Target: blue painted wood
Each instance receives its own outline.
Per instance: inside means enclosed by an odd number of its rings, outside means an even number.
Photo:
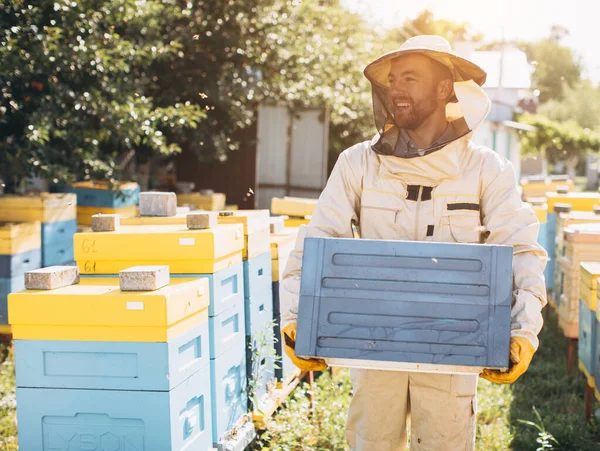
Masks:
[[[0,324],[8,324],[8,306],[7,302],[9,293],[21,291],[25,289],[24,275],[20,275],[12,278],[0,278]]]
[[[272,321],[273,315],[273,300],[271,270],[271,258],[270,253],[266,253],[252,259],[243,262],[244,272],[245,305],[246,311],[246,334],[250,336],[262,329],[268,323]]]
[[[209,342],[208,321],[167,343],[105,342],[67,341],[51,340],[14,340],[17,387],[51,388],[138,390],[169,391],[209,364],[208,340]]]
[[[274,344],[277,356],[279,356],[279,360],[277,366],[280,368],[275,368],[275,378],[278,380],[284,380],[293,373],[296,372],[297,368],[292,361],[283,350],[283,341],[281,333],[281,317],[276,315],[275,319],[274,336],[276,340]]]
[[[135,205],[138,205],[140,188],[138,187],[130,189],[112,191],[108,190],[67,186],[66,191],[77,195],[77,206],[91,206],[109,208],[117,208]]]
[[[226,432],[232,429],[241,417],[248,412],[247,399],[247,387],[246,368],[245,337],[241,336],[233,347],[215,359],[211,359],[210,365],[211,371],[212,408],[213,442],[216,445]]]
[[[43,223],[41,231],[42,233],[42,243],[62,242],[64,241],[73,240],[73,236],[77,231],[77,222],[76,218],[71,220],[48,223]]]
[[[323,238],[307,238],[305,242],[299,308],[296,354],[304,357],[308,356],[501,368],[508,367],[512,289],[512,247],[485,245]]]
[[[548,254],[549,261],[547,263],[544,273],[546,281],[546,288],[551,291],[553,288],[555,265],[555,250],[556,228],[556,213],[551,213],[549,212],[547,216],[547,227],[546,234],[547,232],[546,246],[544,246]]]
[[[272,283],[273,303],[273,316],[274,318],[280,316],[281,314],[280,299],[280,295],[279,291],[280,287],[280,282],[278,281]]]
[[[45,451],[121,450],[125,451],[208,450],[212,448],[212,433],[210,365],[167,392],[141,391],[17,388],[17,412],[20,451]]]
[[[235,304],[225,311],[214,317],[209,317],[209,354],[211,359],[217,358],[239,342],[241,338],[245,337],[246,333],[245,324],[245,309],[243,299],[238,299]]]
[[[171,274],[171,278],[207,278],[209,282],[210,295],[209,316],[213,317],[218,315],[222,312],[231,308],[237,308],[239,301],[243,302],[244,292],[244,285],[243,268],[242,263],[238,263],[216,273],[212,274]]]
[[[254,399],[252,399],[252,394],[249,392],[249,409],[259,408],[261,402],[269,395],[269,387],[274,387],[275,377],[275,368],[274,341],[273,328],[266,330],[264,334],[256,338],[246,337],[246,363],[247,377],[248,381],[256,381]],[[259,405],[253,406],[254,401],[258,401]]]
[[[74,261],[74,244],[72,238],[65,241],[57,242],[44,242],[42,245],[42,266],[44,267],[58,265],[64,265],[70,262]]]
[[[596,319],[596,312],[590,310],[588,306],[581,300],[579,300],[579,329],[578,352],[579,358],[590,375],[594,375],[595,367],[596,336],[597,332]]]
[[[42,254],[41,249],[38,248],[16,254],[9,255],[5,254],[0,255],[0,278],[11,278],[22,275],[28,271],[41,268],[42,262]]]

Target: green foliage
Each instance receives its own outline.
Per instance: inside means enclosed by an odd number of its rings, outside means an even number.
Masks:
[[[600,148],[600,135],[588,129],[583,128],[573,119],[561,123],[553,121],[541,115],[523,114],[518,121],[535,127],[537,131],[520,133],[521,151],[524,156],[542,155],[546,157],[551,164],[562,162],[569,168],[573,169],[588,152],[598,152]]]
[[[3,451],[16,451],[18,448],[17,442],[16,405],[15,370],[12,349],[4,345],[0,344],[0,449]]]
[[[169,2],[122,0],[99,1],[95,0],[42,0],[33,3],[16,0],[7,0],[0,7],[0,141],[0,176],[6,183],[6,191],[13,192],[24,177],[38,175],[58,182],[93,177],[114,180],[133,155],[139,159],[147,158],[152,152],[171,154],[179,151],[180,147],[166,137],[181,128],[195,128],[205,115],[197,105],[172,99],[158,103],[149,93],[154,83],[153,65],[164,65],[182,56],[179,42],[164,39],[162,29],[168,20]]]
[[[532,42],[521,42],[520,47],[526,52],[529,61],[533,62],[536,70],[532,76],[534,87],[540,90],[539,103],[544,103],[550,100],[560,100],[565,98],[565,86],[573,87],[579,82],[582,68],[580,60],[569,47],[561,45],[560,38],[566,31],[553,26],[550,38]]]
[[[251,364],[251,377],[248,381],[248,398],[251,402],[251,409],[258,411],[259,413],[263,413],[261,409],[261,400],[257,396],[258,389],[263,386],[274,383],[274,381],[264,381],[261,372],[263,361],[269,362],[273,362],[273,367],[277,369],[280,368],[280,363],[281,357],[277,353],[273,344],[278,340],[274,333],[274,328],[276,324],[276,319],[264,325],[263,328],[254,334],[248,346],[250,352]]]
[[[518,422],[526,425],[532,427],[538,431],[538,437],[535,441],[540,445],[535,451],[543,451],[547,449],[553,449],[553,443],[559,444],[557,440],[547,431],[545,427],[542,418],[537,410],[534,405],[532,409],[533,410],[537,420],[537,422],[519,419]]]
[[[563,122],[574,120],[582,127],[591,129],[596,131],[600,131],[600,89],[593,86],[589,80],[582,80],[572,87],[565,83],[563,88],[564,96],[562,100],[551,100],[541,105],[538,109],[538,113],[543,115],[554,121]]]
[[[335,373],[334,378],[330,376],[329,372],[323,372],[317,379],[311,392],[308,384],[304,383],[299,385],[258,439],[253,449],[264,451],[299,451],[318,450],[341,451],[347,449],[345,438],[345,429],[346,413],[349,405],[351,389],[352,389],[348,371],[344,370]],[[309,394],[314,395],[314,411],[311,407]]]

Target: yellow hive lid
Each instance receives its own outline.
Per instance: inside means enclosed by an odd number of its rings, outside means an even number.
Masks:
[[[111,185],[108,181],[81,181],[70,184],[71,187],[104,190],[116,191],[117,190],[133,190],[139,187],[138,183],[134,182],[116,182]]]
[[[600,242],[600,223],[588,223],[584,224],[573,224],[563,229],[564,237],[565,240],[571,242],[582,242],[593,243]]]
[[[126,326],[131,327],[168,326],[208,308],[210,298],[208,280],[204,278],[185,282],[174,280],[167,286],[154,291],[121,291],[119,287],[119,279],[115,277],[114,284],[76,284],[52,290],[26,290],[8,295],[8,308],[9,320],[12,325],[44,325],[121,327]]]
[[[592,290],[597,290],[597,278],[600,277],[600,262],[582,262],[580,266],[581,268],[580,272],[581,280],[582,284],[584,284]]]
[[[41,223],[38,221],[33,221],[29,222],[20,222],[16,223],[8,222],[0,222],[0,240],[9,240],[24,236],[41,236]]]
[[[0,195],[0,210],[6,208],[31,209],[49,209],[62,208],[66,206],[76,206],[76,194],[72,193],[40,193],[33,195],[16,195],[8,194]]]
[[[243,224],[244,228],[244,234],[247,235],[270,228],[270,217],[269,210],[266,209],[262,210],[243,210],[231,211],[232,215],[221,215],[225,212],[220,213],[218,219],[219,224]]]
[[[532,208],[536,215],[540,223],[545,223],[547,222],[547,218],[548,208],[547,204],[542,204],[544,205],[532,205]]]
[[[564,194],[559,194],[555,192],[546,192],[549,213],[553,213],[555,204],[560,203],[570,204],[574,210],[588,211],[592,211],[594,206],[600,202],[600,193],[588,192],[576,192]]]
[[[97,261],[101,260],[120,261],[151,261],[182,260],[215,260],[242,251],[244,247],[243,224],[227,224],[204,230],[189,230],[186,225],[139,226],[125,226],[114,232],[77,233],[74,237],[75,261]]]
[[[0,223],[0,255],[11,255],[18,254],[32,250],[41,248],[41,224],[37,221],[22,223]]]
[[[120,217],[120,224],[125,226],[162,225],[187,225],[187,213],[183,213],[170,217],[146,216],[140,216]]]
[[[271,201],[271,213],[274,215],[285,215],[293,217],[300,217],[302,218],[313,215],[317,205],[318,199],[291,197],[278,198],[274,197]]]

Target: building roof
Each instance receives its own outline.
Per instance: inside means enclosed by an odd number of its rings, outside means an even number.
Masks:
[[[506,48],[503,52],[501,50],[487,51],[477,51],[473,52],[469,55],[469,59],[484,69],[487,73],[487,79],[484,88],[497,88],[501,85],[502,88],[511,89],[531,89],[531,75],[533,68],[528,62],[525,53],[520,50],[513,48]],[[500,69],[502,66],[502,78],[500,78]]]

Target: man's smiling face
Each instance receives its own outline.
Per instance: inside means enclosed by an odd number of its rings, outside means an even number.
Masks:
[[[439,94],[440,74],[439,64],[427,57],[419,54],[410,54],[393,59],[388,77],[389,85],[389,97],[392,105],[395,122],[399,127],[409,130],[418,129],[440,106],[445,108],[446,100]]]

